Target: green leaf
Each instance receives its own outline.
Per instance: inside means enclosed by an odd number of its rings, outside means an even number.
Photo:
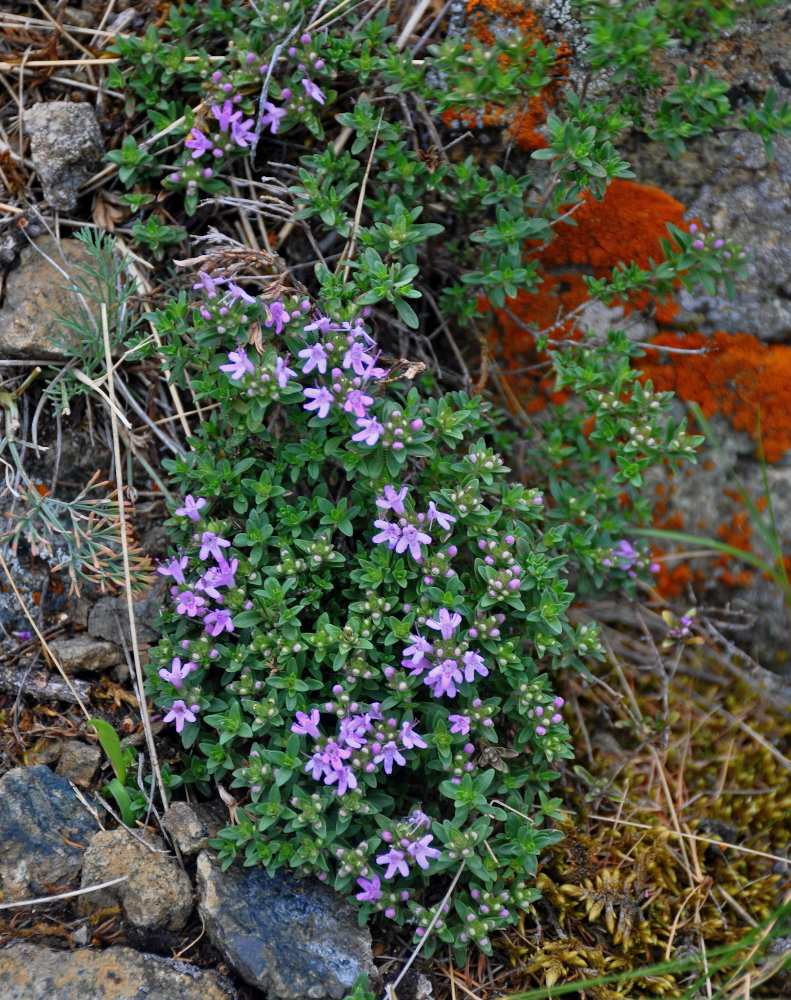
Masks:
[[[104,720],[98,719],[89,719],[96,730],[100,743],[114,770],[117,779],[123,786],[126,778],[126,770],[119,738],[114,728]]]

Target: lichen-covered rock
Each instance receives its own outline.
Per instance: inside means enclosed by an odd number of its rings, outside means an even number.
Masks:
[[[161,838],[152,835],[146,836],[148,846],[122,828],[112,831],[100,831],[94,835],[85,854],[82,876],[82,887],[99,884],[127,874],[127,880],[97,892],[92,892],[80,897],[80,906],[83,912],[91,912],[112,906],[116,901],[120,902],[127,920],[138,928],[178,930],[183,928],[192,909],[192,889],[189,878],[167,851]]]
[[[12,769],[0,779],[0,892],[4,902],[40,896],[49,893],[53,885],[63,886],[76,882],[82,866],[85,847],[97,828],[97,822],[77,797],[68,782],[44,765]]]
[[[56,102],[38,103],[25,111],[24,126],[30,138],[30,156],[42,184],[44,195],[52,208],[63,211],[70,211],[77,205],[78,189],[95,173],[104,153],[104,146],[100,127],[94,111],[88,103]]]
[[[16,939],[0,951],[0,996],[5,1000],[64,1000],[71,997],[81,1000],[216,1000],[238,1000],[238,995],[232,985],[216,972],[201,969],[190,963],[138,952],[126,947],[112,947],[104,950],[80,949],[72,952],[52,949]]]
[[[218,863],[206,851],[198,857],[197,872],[201,915],[211,939],[235,971],[247,982],[265,991],[270,1000],[339,1000],[346,995],[359,974],[375,975],[371,951],[371,938],[368,928],[359,928],[355,909],[331,889],[312,879],[298,879],[282,870],[273,877],[260,869],[233,866],[223,873]]]

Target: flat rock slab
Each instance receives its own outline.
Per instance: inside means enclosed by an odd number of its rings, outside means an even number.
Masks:
[[[73,952],[53,949],[21,941],[15,941],[0,951],[0,996],[5,1000],[144,1000],[238,1000],[238,995],[230,983],[215,972],[203,970],[189,963],[141,953],[125,947],[114,947],[101,951],[82,949]]]
[[[225,872],[207,852],[198,856],[197,877],[201,900],[199,908],[211,940],[242,979],[265,991],[269,1000],[339,1000],[349,992],[356,978],[363,973],[374,976],[370,931],[358,926],[357,911],[330,888],[313,879],[299,879],[283,871],[270,876],[263,870],[234,865]]]
[[[68,782],[44,764],[10,770],[0,780],[0,892],[5,903],[48,894],[54,886],[76,883],[81,869],[86,848],[97,829],[97,822],[77,797]]]

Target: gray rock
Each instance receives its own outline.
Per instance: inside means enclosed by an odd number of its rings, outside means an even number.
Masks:
[[[54,885],[62,886],[76,881],[83,863],[84,849],[97,827],[96,821],[77,797],[66,780],[56,775],[45,765],[13,769],[0,778],[0,891],[5,902],[46,895]]]
[[[791,139],[778,137],[775,141],[776,158],[771,164],[766,160],[761,139],[754,135],[738,135],[731,144],[731,154],[738,166],[723,167],[703,188],[699,197],[688,206],[688,216],[700,218],[705,226],[750,248],[744,277],[735,280],[736,298],[730,302],[725,295],[708,295],[701,289],[682,293],[679,300],[684,308],[705,317],[699,328],[707,333],[720,329],[730,332],[751,332],[766,342],[791,341],[791,183]]]
[[[360,974],[375,975],[369,929],[358,927],[356,910],[331,889],[312,879],[298,879],[283,870],[272,877],[261,869],[233,866],[223,873],[218,862],[205,852],[198,857],[197,872],[201,915],[211,939],[235,971],[247,982],[265,991],[270,1000],[341,1000]]]
[[[64,669],[70,675],[77,673],[96,673],[116,665],[123,660],[123,652],[118,646],[110,642],[98,640],[87,634],[79,634],[74,636],[57,638],[50,641],[50,645]]]
[[[100,599],[90,611],[88,619],[88,632],[95,637],[131,646],[132,642],[126,605],[126,598],[122,596],[115,597],[105,596]],[[161,633],[154,625],[159,616],[159,608],[166,590],[165,580],[152,591],[134,602],[134,615],[138,642],[149,644],[157,641]]]
[[[78,190],[95,172],[104,154],[104,146],[100,127],[94,111],[88,103],[56,102],[40,102],[24,112],[24,126],[30,138],[30,155],[42,184],[44,195],[52,208],[64,211],[71,211],[77,204]]]
[[[89,788],[101,759],[101,749],[97,746],[84,743],[74,739],[67,739],[64,743],[56,771],[58,775],[81,788]]]
[[[190,859],[208,847],[209,839],[217,834],[221,828],[227,825],[227,811],[218,801],[194,805],[184,802],[174,802],[162,817],[162,824],[185,858]]]
[[[100,831],[94,835],[85,854],[82,872],[82,887],[94,885],[128,874],[127,881],[81,897],[79,905],[82,911],[88,913],[110,907],[119,901],[127,920],[139,928],[177,931],[183,928],[193,907],[192,888],[189,879],[173,857],[167,853],[162,839],[149,834],[147,841],[155,850],[150,849],[124,829],[120,828],[113,831]]]
[[[190,963],[138,952],[126,947],[113,947],[100,951],[88,948],[74,951],[57,950],[18,940],[0,950],[0,996],[5,1000],[238,1000],[238,995],[232,985],[216,972],[203,970]]]
[[[19,267],[9,272],[6,281],[3,303],[0,309],[0,357],[8,359],[34,359],[65,361],[70,357],[73,349],[69,345],[77,345],[77,335],[61,323],[56,314],[80,313],[79,298],[68,288],[69,280],[58,268],[69,274],[77,275],[76,267],[88,264],[92,260],[79,240],[63,239],[59,243],[49,236],[45,236],[21,250]]]

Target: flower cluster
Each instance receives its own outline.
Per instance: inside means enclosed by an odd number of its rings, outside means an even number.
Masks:
[[[458,687],[465,681],[469,684],[475,683],[476,675],[486,677],[489,672],[481,655],[469,647],[468,643],[455,635],[462,618],[460,614],[441,607],[435,617],[426,618],[425,625],[440,634],[432,642],[418,633],[410,635],[411,644],[404,649],[401,665],[409,668],[409,676],[421,676],[434,697],[446,696],[452,698],[457,694]]]
[[[379,703],[372,703],[364,713],[356,703],[349,705],[349,714],[339,717],[337,735],[333,738],[324,737],[319,730],[320,712],[316,707],[308,713],[298,711],[291,732],[312,737],[315,741],[310,758],[304,769],[314,778],[334,787],[340,797],[348,790],[358,788],[358,773],[373,774],[379,766],[386,775],[391,775],[395,765],[402,766],[407,763],[402,750],[426,749],[427,744],[415,730],[415,723],[404,719],[400,725],[394,717],[384,719]],[[324,706],[328,712],[335,709],[334,702]],[[340,695],[344,689],[337,685],[332,691]]]
[[[173,580],[170,590],[176,614],[201,623],[206,641],[235,631],[231,610],[224,607],[225,597],[236,585],[238,558],[226,559],[224,551],[232,544],[208,527],[193,536],[201,571],[195,580],[188,580],[190,559],[182,551],[158,566],[157,573]],[[182,663],[182,656],[173,656],[169,668],[159,668],[158,676],[177,691],[181,692],[186,678],[200,666],[193,658]],[[165,722],[174,722],[178,733],[182,732],[186,722],[194,722],[200,706],[196,702],[188,708],[184,699],[178,699],[164,717]],[[174,514],[196,524],[201,520],[201,512],[207,505],[207,499],[186,494],[182,506],[176,508]],[[201,651],[202,659],[210,661],[216,658],[218,651],[211,646]],[[191,643],[185,640],[181,649],[188,650],[193,648]],[[190,693],[196,697],[200,692],[197,687]],[[211,560],[215,560],[210,566],[204,565]]]
[[[653,573],[658,572],[660,568],[659,564],[653,561],[644,554],[639,551],[633,545],[623,538],[602,560],[602,564],[606,569],[614,568],[625,572],[630,579],[636,579],[638,570],[648,570]]]

